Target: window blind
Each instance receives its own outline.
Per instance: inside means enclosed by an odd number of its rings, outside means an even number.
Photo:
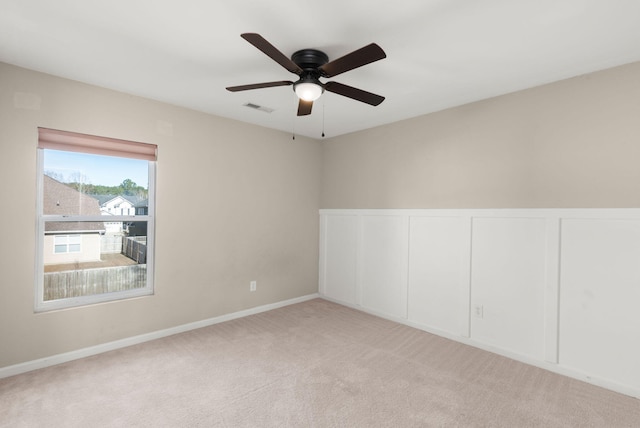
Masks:
[[[44,149],[48,149],[89,153],[101,155],[125,157],[153,161],[157,161],[157,145],[90,135],[38,127],[38,147]]]

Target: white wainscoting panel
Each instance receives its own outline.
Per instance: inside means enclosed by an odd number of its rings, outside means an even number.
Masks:
[[[542,218],[475,218],[472,227],[472,265],[471,270],[472,298],[471,337],[478,341],[542,360],[544,356],[544,296],[546,273],[546,220]]]
[[[440,217],[412,216],[410,220],[410,226],[408,300],[408,319],[413,322],[455,335],[469,337],[470,270],[470,217]]]
[[[361,245],[359,269],[360,287],[361,292],[360,304],[364,307],[383,314],[405,319],[407,315],[407,278],[408,256],[408,218],[404,216],[372,216],[362,217],[361,224]]]
[[[592,376],[616,380],[620,382],[640,386],[640,220],[622,219],[564,219],[561,225],[561,254],[562,264],[560,281],[561,287],[560,302],[560,363],[577,369]]]
[[[357,304],[357,276],[356,278],[357,266],[358,222],[358,217],[354,215],[346,216],[325,216],[321,229],[324,244],[322,249],[324,256],[320,267],[321,277],[321,293],[328,297],[351,304]]]
[[[437,334],[640,398],[640,209],[412,209],[370,210],[320,210],[320,294],[327,298]]]

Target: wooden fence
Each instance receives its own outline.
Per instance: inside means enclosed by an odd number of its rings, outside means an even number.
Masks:
[[[101,237],[101,254],[111,254],[122,253],[123,243],[124,236],[120,234],[116,235],[114,234],[106,234]]]
[[[128,237],[123,240],[122,254],[130,258],[140,264],[145,264],[146,262],[147,253],[146,236],[137,236],[133,237]]]
[[[66,298],[85,296],[146,287],[146,264],[103,268],[45,273],[44,278],[44,301]]]

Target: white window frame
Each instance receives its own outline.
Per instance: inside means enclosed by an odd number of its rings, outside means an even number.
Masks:
[[[34,306],[35,312],[42,312],[89,305],[105,302],[154,295],[155,216],[155,201],[156,161],[148,160],[148,215],[111,215],[108,220],[118,222],[147,221],[147,245],[146,274],[147,282],[145,287],[121,291],[92,295],[44,301],[44,242],[45,232],[44,228],[45,222],[76,222],[80,221],[99,222],[105,222],[105,217],[101,215],[47,215],[43,214],[44,149],[37,147],[37,200],[36,204],[37,214],[36,237],[36,267],[35,302]],[[54,150],[65,150],[63,148]]]
[[[82,251],[82,239],[81,235],[65,234],[67,235],[54,235],[53,244],[53,253],[56,254],[79,253]],[[62,246],[63,244],[65,247],[65,251],[60,252],[56,251],[56,247]],[[72,250],[70,246],[75,244],[79,246],[78,250]],[[72,240],[76,240],[72,238],[77,238],[78,242],[71,242]],[[65,242],[56,242],[62,240],[63,237]]]

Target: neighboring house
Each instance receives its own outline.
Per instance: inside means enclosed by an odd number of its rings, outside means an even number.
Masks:
[[[110,215],[136,215],[135,205],[139,200],[137,197],[120,195],[95,195],[94,197],[100,201],[100,212]]]
[[[133,216],[137,214],[137,209],[136,207],[140,200],[138,197],[125,195],[91,195],[99,201],[101,214],[106,216],[111,215],[129,215]],[[126,229],[123,224],[123,222],[110,222],[108,221],[104,223],[108,234],[117,234],[122,232]]]
[[[105,221],[104,223],[107,235],[108,234],[119,234],[124,231],[123,230],[123,222],[119,221]],[[105,213],[106,212],[102,212],[100,213],[104,216],[112,215],[111,214]]]
[[[129,236],[147,236],[147,221],[141,222],[129,222],[128,227]],[[136,215],[148,215],[148,199],[144,199],[135,204]]]
[[[45,265],[95,261],[100,261],[101,234],[105,233],[105,227],[103,222],[44,222],[44,243],[43,260]],[[98,201],[90,196],[82,193],[50,177],[45,175],[43,182],[43,211],[45,215],[68,215],[72,214],[93,215],[100,215],[100,207]]]
[[[148,199],[145,199],[140,201],[135,204],[135,214],[138,215],[148,215]]]

